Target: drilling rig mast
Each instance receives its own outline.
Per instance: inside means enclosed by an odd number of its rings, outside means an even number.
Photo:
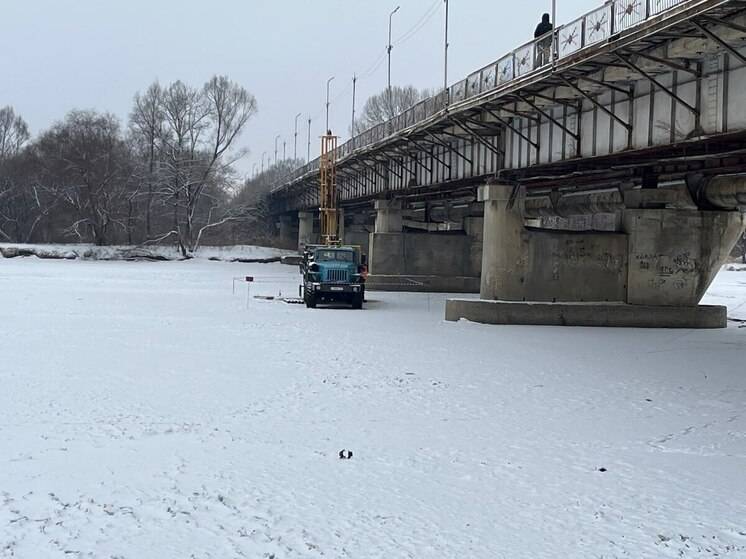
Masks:
[[[334,245],[339,244],[338,231],[337,187],[336,180],[336,156],[338,137],[331,134],[328,130],[327,134],[321,137],[320,176],[320,218],[321,240],[324,245]]]

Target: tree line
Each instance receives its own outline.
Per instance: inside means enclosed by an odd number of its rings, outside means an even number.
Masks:
[[[110,114],[87,110],[73,110],[32,141],[25,121],[10,107],[0,108],[0,240],[11,242],[91,242],[99,245],[119,243],[135,244],[173,240],[185,254],[195,250],[212,230],[232,221],[251,218],[253,209],[233,203],[237,182],[233,164],[243,153],[235,148],[236,141],[257,111],[257,101],[246,89],[223,76],[215,76],[199,89],[178,81],[165,86],[155,83],[136,96],[126,125]]]
[[[179,80],[164,86],[156,82],[135,95],[130,113],[124,124],[112,114],[86,110],[71,110],[64,118],[32,139],[27,122],[10,107],[0,108],[0,242],[33,243],[91,242],[98,245],[121,244],[176,243],[185,256],[205,242],[225,244],[275,242],[274,222],[267,203],[271,187],[304,161],[284,160],[245,180],[238,177],[234,165],[246,152],[236,148],[236,141],[257,111],[257,101],[251,93],[225,76],[215,76],[198,89]],[[355,123],[355,134],[393,117],[429,95],[427,91],[395,86],[369,98]]]

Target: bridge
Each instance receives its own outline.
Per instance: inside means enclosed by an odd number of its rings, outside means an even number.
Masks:
[[[739,175],[746,172],[746,3],[735,0],[613,0],[544,36],[527,43],[403,113],[349,140],[336,151],[344,240],[365,246],[370,258],[371,288],[479,291],[483,300],[582,303],[623,303],[638,311],[635,323],[653,306],[688,311],[681,325],[724,323],[723,310],[696,307],[715,272],[743,230],[746,183]],[[318,197],[318,163],[317,159],[294,171],[271,191],[271,205],[283,237],[304,243],[312,241]],[[498,305],[482,306],[478,319],[490,322],[507,320]],[[553,306],[545,314],[570,324],[579,311]],[[451,319],[463,315],[466,303],[454,301],[449,310]]]

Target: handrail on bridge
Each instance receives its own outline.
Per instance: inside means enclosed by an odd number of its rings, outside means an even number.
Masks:
[[[374,126],[358,134],[337,148],[337,161],[345,158],[355,150],[367,147],[402,130],[424,121],[453,104],[466,101],[480,94],[492,91],[520,77],[524,77],[552,65],[551,54],[552,32],[519,47],[503,57],[450,86],[447,93],[442,90],[437,94],[420,102],[385,122]],[[553,32],[556,38],[556,58],[562,59],[601,42],[618,33],[633,28],[653,17],[689,0],[608,0],[604,5],[591,11],[569,23],[556,28]],[[270,192],[282,190],[284,186],[313,171],[319,171],[319,157],[287,174]]]

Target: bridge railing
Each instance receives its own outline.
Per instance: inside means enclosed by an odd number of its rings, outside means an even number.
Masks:
[[[608,0],[605,4],[566,24],[556,28],[554,32],[524,44],[503,57],[450,86],[447,91],[441,91],[436,95],[422,101],[389,120],[362,132],[337,148],[337,159],[345,158],[356,150],[368,147],[394,134],[422,122],[446,109],[450,105],[455,105],[482,94],[496,90],[517,79],[548,67],[552,60],[552,38],[554,34],[556,57],[562,59],[603,41],[615,34],[635,27],[654,17],[690,0]],[[318,158],[290,172],[271,192],[281,190],[283,186],[319,168]]]

